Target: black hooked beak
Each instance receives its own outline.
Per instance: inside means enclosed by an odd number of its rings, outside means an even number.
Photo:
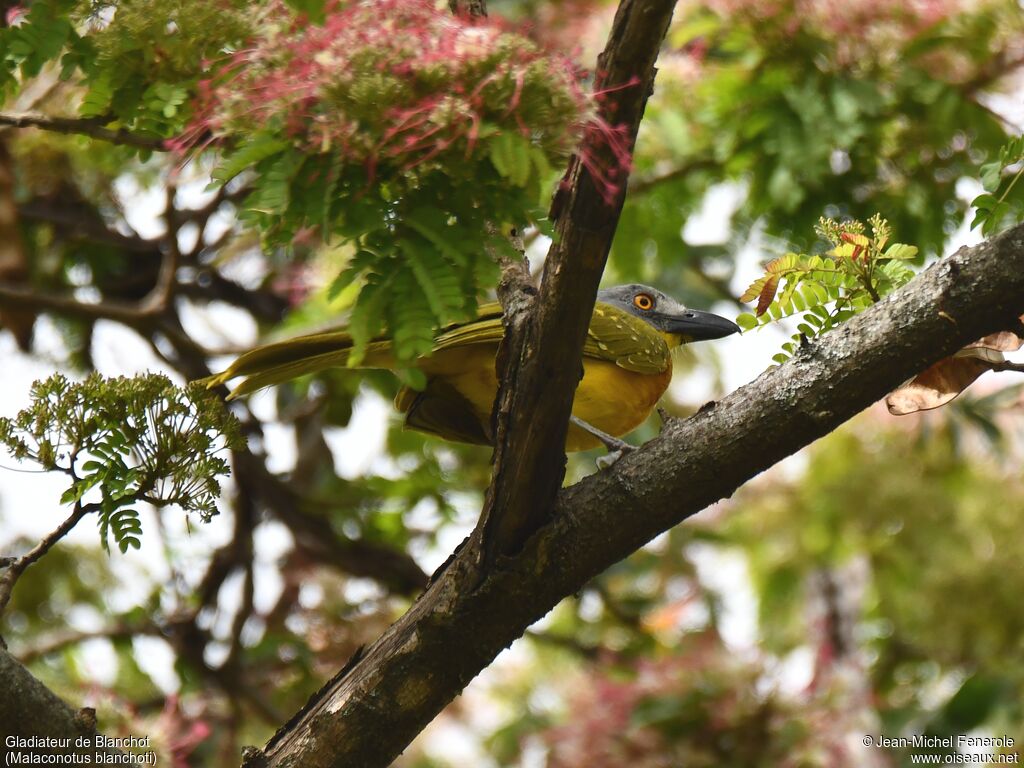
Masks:
[[[669,333],[678,334],[689,341],[699,341],[716,339],[731,335],[741,330],[736,324],[725,318],[712,313],[688,309],[676,313],[660,315],[657,320],[662,330]]]

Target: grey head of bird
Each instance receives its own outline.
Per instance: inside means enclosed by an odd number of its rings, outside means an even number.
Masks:
[[[721,338],[740,331],[739,326],[725,318],[711,313],[687,308],[671,297],[652,287],[634,283],[607,288],[598,292],[597,300],[614,306],[642,319],[662,333],[678,336],[683,343]]]

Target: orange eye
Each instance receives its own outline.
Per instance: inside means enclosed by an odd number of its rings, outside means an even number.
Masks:
[[[641,310],[646,311],[650,310],[654,305],[654,300],[649,294],[643,293],[639,293],[634,297],[633,302],[636,307]]]

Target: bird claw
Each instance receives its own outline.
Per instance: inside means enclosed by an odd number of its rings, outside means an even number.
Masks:
[[[601,456],[596,459],[596,464],[599,470],[605,470],[609,469],[620,459],[626,454],[635,450],[635,447],[626,443],[622,443],[622,447],[617,448],[614,450],[610,450],[608,454]]]

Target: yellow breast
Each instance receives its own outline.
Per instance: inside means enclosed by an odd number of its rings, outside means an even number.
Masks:
[[[667,388],[672,376],[671,363],[662,373],[644,374],[627,370],[612,362],[584,356],[584,375],[577,389],[573,404],[573,414],[595,427],[616,437],[624,435],[636,428],[647,418]],[[477,344],[443,351],[424,361],[422,369],[431,378],[440,378],[460,393],[471,406],[482,424],[488,425],[497,387],[494,365],[495,345]],[[578,451],[600,447],[600,441],[570,424],[566,445],[566,451]]]
[[[584,421],[614,436],[622,436],[639,426],[649,415],[667,388],[672,376],[672,369],[670,364],[663,373],[645,374],[628,371],[609,361],[584,358],[584,376],[577,390],[573,405],[573,414]],[[570,424],[566,447],[566,451],[577,451],[600,447],[599,440]]]

